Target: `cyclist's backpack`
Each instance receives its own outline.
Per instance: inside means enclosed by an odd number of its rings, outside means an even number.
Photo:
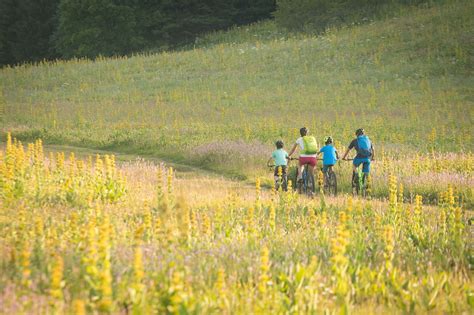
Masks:
[[[364,158],[368,158],[372,155],[371,150],[371,146],[372,148],[371,142],[367,136],[366,135],[362,135],[362,136],[357,137],[358,149],[357,154],[358,152],[358,155]]]
[[[318,151],[318,146],[315,137],[311,136],[305,136],[303,137],[304,149],[304,154],[316,154]]]

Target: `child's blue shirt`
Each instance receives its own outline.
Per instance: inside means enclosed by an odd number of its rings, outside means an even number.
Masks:
[[[323,165],[335,165],[337,160],[336,151],[335,147],[332,145],[326,145],[320,149],[320,153],[323,153]]]

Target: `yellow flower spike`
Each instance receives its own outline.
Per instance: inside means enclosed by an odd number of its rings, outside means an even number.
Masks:
[[[422,196],[420,195],[416,195],[415,198],[415,203],[414,214],[418,219],[421,215],[422,211]]]
[[[324,181],[324,173],[320,170],[319,169],[318,176],[318,183],[320,190],[321,193],[324,193],[324,185],[323,187]]]
[[[293,189],[292,186],[292,181],[290,180],[288,180],[287,186],[287,190],[290,194],[291,193]]]
[[[72,303],[73,314],[76,315],[86,315],[86,306],[84,301],[80,299],[75,299]]]
[[[7,157],[11,155],[13,152],[13,150],[12,137],[10,132],[7,132],[7,136],[6,149],[6,153]]]
[[[393,227],[389,225],[385,225],[387,226],[384,226],[383,237],[385,245],[384,252],[385,263],[385,267],[388,272],[391,272],[393,267],[392,262],[394,255],[394,244]]]
[[[372,176],[369,174],[367,174],[366,181],[367,188],[366,189],[366,193],[368,197],[370,197],[372,193]]]
[[[169,167],[168,171],[167,180],[167,184],[168,194],[172,195],[173,185],[173,168],[171,167]]]
[[[203,213],[202,216],[202,233],[207,236],[212,236],[211,222],[209,216],[205,213]]]
[[[138,245],[134,247],[133,273],[133,278],[130,293],[130,297],[135,308],[139,306],[143,300],[144,290],[145,290],[145,286],[143,282],[145,275],[143,264],[143,259],[142,248]],[[140,309],[138,307],[137,311]]]
[[[105,170],[105,174],[106,178],[112,178],[114,174],[114,170],[113,165],[111,159],[109,155],[105,155],[104,158]]]
[[[142,250],[140,246],[136,246],[134,250],[134,266],[133,264],[134,270],[134,279],[137,283],[141,283],[143,280],[144,276],[143,263],[143,259]]]
[[[342,211],[340,211],[339,214],[339,223],[342,225],[346,225],[347,221],[347,217],[346,212]]]
[[[158,199],[162,199],[161,198],[163,194],[163,171],[161,165],[159,165],[157,169],[157,193]]]
[[[140,225],[135,231],[134,236],[134,241],[135,245],[140,245],[142,242],[145,229],[144,225]]]
[[[392,212],[395,212],[397,207],[397,178],[392,174],[390,174],[389,177],[389,205]]]
[[[268,222],[270,230],[274,232],[275,231],[276,223],[276,214],[275,207],[273,203],[271,203],[269,209],[269,215]]]
[[[270,271],[270,267],[269,250],[266,246],[264,246],[261,251],[260,262],[260,272],[258,284],[258,289],[259,293],[263,296],[267,292],[267,288],[270,284],[271,286],[269,271]]]
[[[247,213],[245,224],[247,232],[252,233],[254,230],[254,213],[255,211],[253,207],[249,207]]]
[[[60,255],[56,255],[53,266],[51,276],[50,295],[52,299],[52,304],[62,303],[63,298],[63,294],[62,290],[63,286],[63,275],[64,263],[62,258]]]
[[[222,267],[218,268],[217,277],[215,284],[216,291],[218,292],[219,296],[223,297],[226,293],[225,282],[225,269]]]
[[[255,198],[256,210],[258,211],[260,208],[261,193],[260,178],[258,177],[256,178],[255,187],[256,196]]]
[[[196,211],[193,209],[191,209],[189,213],[190,225],[191,234],[193,235],[197,234],[198,228],[198,224],[197,220]]]
[[[184,300],[183,298],[184,292],[183,276],[182,272],[175,271],[172,273],[171,280],[169,289],[170,299],[170,303],[167,308],[168,311],[173,314],[179,314],[180,307]]]
[[[98,179],[101,179],[103,176],[103,161],[100,155],[98,154],[96,155],[95,166],[95,174]]]
[[[321,224],[323,227],[327,226],[328,220],[327,214],[325,211],[321,214],[321,218],[320,220]]]
[[[447,220],[446,209],[442,208],[441,207],[440,212],[438,219],[438,225],[439,231],[442,237],[443,237],[446,235],[447,229]]]
[[[153,234],[152,227],[152,215],[151,208],[149,205],[148,201],[146,201],[144,202],[143,211],[143,226],[144,224],[145,233],[144,233],[147,240],[150,240]]]
[[[347,204],[346,209],[347,213],[352,213],[353,209],[353,197],[351,196],[349,196],[347,200]]]
[[[103,261],[103,264],[100,276],[100,285],[99,289],[100,295],[100,299],[98,303],[98,309],[102,312],[111,312],[113,308],[112,285],[112,280],[111,269],[110,258]]]
[[[399,183],[398,192],[398,203],[403,204],[404,200],[404,188],[403,183]]]
[[[279,178],[280,182],[283,174],[283,171],[282,166],[278,166],[277,170],[277,174]]]

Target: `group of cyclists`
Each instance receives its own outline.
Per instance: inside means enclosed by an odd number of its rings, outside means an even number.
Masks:
[[[286,184],[288,163],[293,155],[298,150],[297,182],[299,186],[303,182],[304,169],[307,164],[307,172],[314,175],[314,170],[317,164],[318,156],[322,154],[322,172],[326,174],[336,164],[339,159],[339,155],[333,143],[333,139],[330,135],[324,138],[324,146],[318,150],[318,145],[315,137],[310,135],[309,130],[305,127],[300,128],[300,137],[296,140],[291,149],[289,155],[284,149],[284,144],[282,140],[275,141],[276,148],[273,152],[269,161],[274,160],[274,170],[275,182],[283,180]],[[353,166],[352,183],[358,180],[359,167],[362,167],[363,180],[369,176],[371,161],[373,161],[375,152],[372,144],[369,138],[365,133],[364,129],[360,128],[355,131],[355,137],[350,143],[343,155],[342,160],[353,160]],[[353,148],[356,152],[356,156],[352,159],[347,159],[348,154]]]

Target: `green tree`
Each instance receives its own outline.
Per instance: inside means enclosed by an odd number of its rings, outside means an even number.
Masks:
[[[102,55],[106,56],[127,54],[140,49],[144,46],[143,38],[140,37],[137,27],[137,16],[134,11],[134,1],[90,0],[60,0],[58,11],[59,13],[59,23],[55,38],[55,45],[58,51],[66,58],[75,57],[94,57],[98,55]]]
[[[0,26],[0,64],[12,64],[27,61],[37,61],[56,57],[57,55],[51,44],[52,36],[56,26],[56,9],[58,0],[0,0],[1,23]]]
[[[398,5],[416,5],[425,2],[429,0],[277,0],[277,8],[274,14],[276,22],[279,26],[287,29],[293,31],[323,32],[328,27],[357,22],[371,19],[392,9]]]

